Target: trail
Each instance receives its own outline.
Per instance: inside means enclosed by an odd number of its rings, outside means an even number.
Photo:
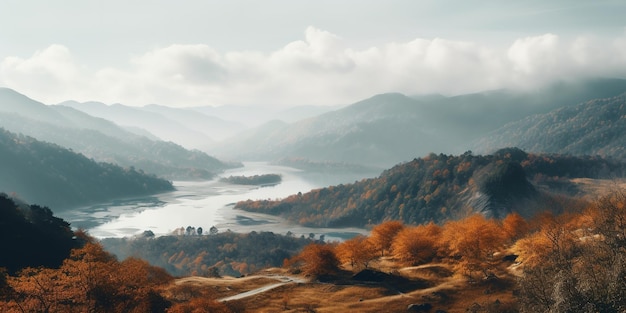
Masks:
[[[292,283],[303,283],[308,282],[302,278],[287,276],[256,276],[258,277],[262,277],[279,280],[280,282],[263,286],[249,291],[223,298],[217,300],[220,302],[223,302],[242,299],[262,293],[281,286]]]

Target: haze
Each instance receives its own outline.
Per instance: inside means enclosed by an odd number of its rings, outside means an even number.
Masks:
[[[564,80],[600,77],[622,78],[626,76],[626,35],[624,17],[626,5],[623,1],[527,1],[523,2],[461,1],[262,1],[187,1],[183,4],[166,1],[69,1],[59,2],[10,0],[2,2],[0,15],[0,85],[16,90],[46,104],[56,104],[67,100],[103,102],[139,106],[155,103],[174,107],[236,105],[284,108],[299,105],[346,105],[379,93],[398,92],[409,95],[428,94],[453,95],[497,89],[531,89]]]

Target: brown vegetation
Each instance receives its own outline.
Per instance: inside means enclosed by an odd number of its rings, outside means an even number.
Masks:
[[[501,220],[489,219],[479,214],[440,225],[432,223],[414,226],[391,220],[373,228],[370,236],[359,236],[341,243],[313,243],[305,247],[299,255],[285,261],[286,268],[240,278],[210,278],[188,277],[176,281],[163,270],[138,259],[130,258],[120,262],[90,238],[79,234],[85,244],[82,248],[74,249],[58,268],[25,268],[14,276],[0,269],[0,311],[5,312],[385,312],[405,312],[409,307],[452,312],[626,312],[626,191],[615,191],[585,208],[558,215],[550,213],[541,214],[529,221],[514,213]],[[241,298],[232,296],[260,288],[269,287]]]

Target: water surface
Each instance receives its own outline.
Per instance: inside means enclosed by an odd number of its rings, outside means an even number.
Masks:
[[[230,184],[219,181],[219,177],[212,181],[174,181],[175,191],[148,197],[119,200],[87,207],[58,215],[71,223],[73,227],[87,229],[90,234],[98,238],[113,237],[127,237],[137,235],[149,229],[157,235],[170,234],[178,228],[191,226],[197,228],[201,226],[206,233],[213,225],[220,231],[250,232],[255,231],[270,231],[281,234],[289,232],[296,236],[324,235],[327,240],[343,240],[368,231],[358,228],[311,228],[298,225],[275,216],[232,209],[235,203],[242,200],[279,199],[300,192],[304,193],[331,184],[346,183],[363,178],[356,174],[324,175],[323,180],[312,179],[313,175],[293,168],[272,165],[262,162],[249,162],[242,168],[226,171],[220,177],[243,175],[247,176],[269,174],[282,174],[282,182],[278,185],[262,187]]]

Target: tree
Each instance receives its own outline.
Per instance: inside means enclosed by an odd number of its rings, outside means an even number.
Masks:
[[[529,225],[523,217],[517,213],[511,213],[506,216],[502,221],[502,229],[508,240],[513,241],[521,237],[526,234],[529,230]]]
[[[386,251],[388,251],[391,249],[391,245],[397,233],[402,230],[404,226],[402,222],[398,221],[388,221],[380,224],[374,227],[371,232],[371,240],[382,256],[384,256]]]
[[[369,267],[369,263],[377,257],[377,250],[368,239],[367,236],[359,235],[355,237],[340,243],[335,250],[339,260],[343,263],[349,263],[352,269],[364,267],[365,268]]]
[[[196,233],[195,227],[189,226],[186,229],[186,235],[195,235]]]
[[[624,223],[626,219],[626,197],[622,191],[615,191],[595,202],[584,214],[564,215],[556,217],[548,215],[543,216],[540,230],[518,241],[514,247],[519,253],[523,268],[523,275],[519,280],[521,308],[523,312],[572,312],[576,311],[587,312],[626,312],[626,246],[624,246]]]
[[[295,258],[297,263],[301,264],[300,268],[304,274],[316,277],[335,274],[338,270],[339,265],[339,261],[336,256],[333,247],[327,244],[321,244],[313,243],[306,246],[299,255]]]
[[[503,247],[504,241],[504,235],[501,228],[495,220],[488,220],[478,213],[460,221],[454,221],[446,223],[443,227],[442,237],[447,246],[448,251],[452,256],[459,257],[460,261],[457,263],[459,268],[466,271],[471,279],[471,273],[475,271],[481,271],[483,274],[488,275],[487,271],[490,267],[493,260],[493,254]]]
[[[442,231],[440,227],[432,222],[426,225],[421,225],[414,227],[408,227],[401,230],[396,236],[392,245],[392,250],[396,258],[411,265],[415,265],[425,263],[431,261],[436,255],[438,238]]]
[[[214,235],[218,233],[219,231],[217,227],[213,226],[209,229],[209,233],[212,235]]]

